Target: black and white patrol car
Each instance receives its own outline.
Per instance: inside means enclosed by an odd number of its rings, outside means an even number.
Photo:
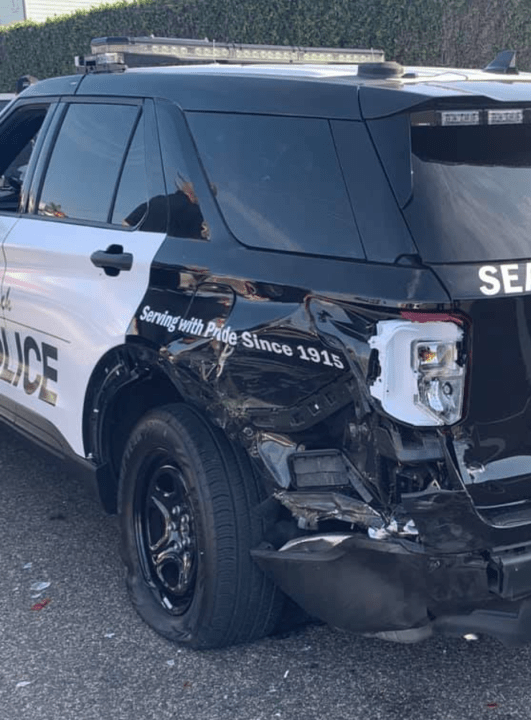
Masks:
[[[0,232],[1,244],[0,413],[13,426],[81,467],[96,483],[106,510],[120,512],[128,589],[138,613],[163,636],[201,649],[248,641],[274,630],[287,596],[313,616],[340,627],[402,641],[421,640],[435,631],[490,634],[512,644],[531,640],[531,75],[517,73],[513,53],[503,53],[484,71],[402,67],[368,51],[235,46],[152,38],[106,38],[93,42],[94,56],[78,60],[80,74],[41,81],[25,90],[0,120]]]

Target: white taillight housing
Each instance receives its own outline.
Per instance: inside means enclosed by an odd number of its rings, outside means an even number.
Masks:
[[[370,388],[371,395],[379,400],[385,412],[399,420],[418,426],[452,425],[462,418],[466,366],[459,361],[459,345],[463,339],[463,330],[456,322],[446,319],[421,322],[406,320],[380,321],[377,325],[377,333],[368,341],[371,347],[378,351],[380,373]]]

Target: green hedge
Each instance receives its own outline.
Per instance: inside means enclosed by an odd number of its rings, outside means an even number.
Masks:
[[[108,35],[149,35],[205,38],[235,42],[351,47],[373,47],[385,49],[387,58],[407,63],[464,66],[482,66],[492,59],[498,50],[509,47],[519,51],[519,68],[531,70],[531,7],[528,0],[139,0],[133,4],[122,2],[53,19],[43,24],[27,22],[0,29],[0,91],[11,91],[18,76],[28,73],[41,78],[72,73],[74,55],[89,53],[90,38]]]

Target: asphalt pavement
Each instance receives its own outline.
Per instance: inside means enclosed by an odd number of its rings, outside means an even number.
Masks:
[[[354,636],[322,626],[310,626],[286,636],[265,639],[252,645],[199,653],[175,646],[152,632],[131,609],[123,584],[123,573],[117,550],[118,534],[116,518],[105,515],[87,488],[60,465],[2,427],[0,442],[0,720],[485,720],[531,719],[531,648],[509,649],[488,638],[471,643],[459,638],[434,638],[420,644],[408,646]],[[51,583],[39,592],[36,583]]]

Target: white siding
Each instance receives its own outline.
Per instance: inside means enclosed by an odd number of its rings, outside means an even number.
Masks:
[[[42,22],[55,16],[68,14],[81,9],[87,10],[112,1],[113,0],[25,0],[26,10],[26,19],[38,22]]]
[[[24,7],[23,0],[0,0],[0,26],[22,21],[25,19],[24,14]]]

